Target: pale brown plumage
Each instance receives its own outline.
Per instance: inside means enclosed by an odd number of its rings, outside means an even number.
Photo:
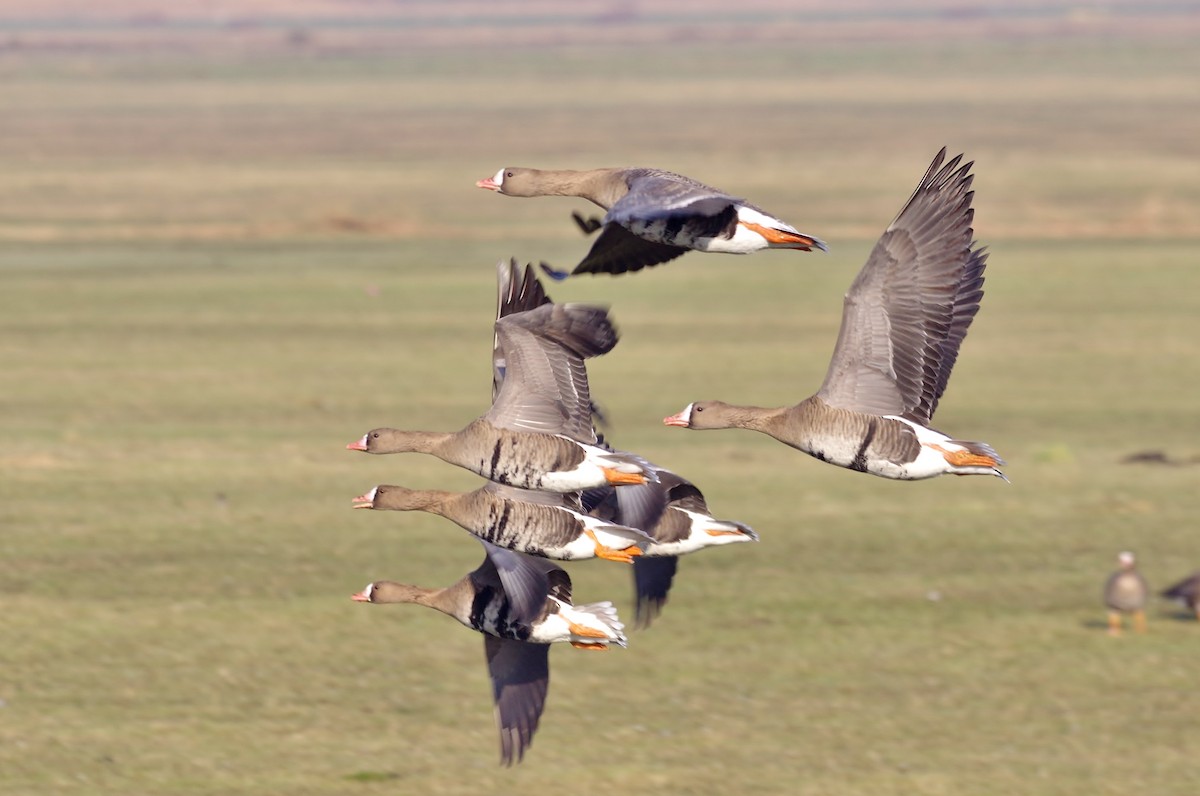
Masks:
[[[577,496],[533,490],[523,490],[490,482],[480,489],[465,493],[408,488],[396,485],[380,485],[353,500],[355,508],[380,510],[423,511],[445,517],[482,540],[501,547],[533,555],[560,560],[572,560],[595,557],[630,562],[652,540],[640,530],[598,520],[583,514]]]
[[[507,766],[520,761],[531,743],[542,714],[549,684],[548,644],[566,640],[581,648],[604,649],[610,643],[625,646],[624,630],[610,602],[575,607],[572,603],[571,581],[566,571],[551,562],[485,544],[485,557],[481,566],[445,589],[431,589],[388,581],[374,581],[352,599],[373,603],[413,603],[433,608],[484,634],[485,650],[501,744],[501,762]],[[587,625],[574,625],[572,620],[585,621]],[[572,629],[585,634],[573,636]]]
[[[373,453],[424,452],[500,483],[522,488],[568,491],[605,484],[640,483],[646,478],[636,457],[615,454],[596,447],[589,388],[584,360],[610,351],[619,339],[605,309],[579,304],[553,304],[542,302],[527,310],[502,315],[495,323],[494,402],[486,413],[458,432],[428,432],[376,427],[347,448]]]
[[[936,156],[914,193],[877,243],[846,295],[841,328],[824,382],[816,394],[793,406],[770,409],[711,401],[694,402],[664,423],[696,429],[743,428],[760,431],[829,463],[890,478],[909,479],[930,477],[944,472],[999,475],[1003,462],[987,444],[952,439],[927,427],[947,384],[960,347],[981,300],[986,253],[972,244],[971,163],[960,166],[961,155],[944,164],[945,149]]]
[[[1105,583],[1103,594],[1104,603],[1109,610],[1108,623],[1110,635],[1119,635],[1121,631],[1121,617],[1125,614],[1131,615],[1134,629],[1139,632],[1145,632],[1145,607],[1149,593],[1148,584],[1136,567],[1136,560],[1133,553],[1126,551],[1118,555],[1118,569],[1109,576]]]

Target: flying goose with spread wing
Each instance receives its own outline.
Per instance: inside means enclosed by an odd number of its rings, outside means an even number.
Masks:
[[[816,394],[792,406],[773,408],[735,405],[718,401],[696,401],[663,421],[666,425],[695,429],[741,428],[759,431],[830,464],[891,479],[916,480],[944,474],[1004,476],[999,467],[1005,463],[989,444],[952,438],[929,425],[945,389],[960,346],[980,305],[987,253],[973,244],[972,162],[960,165],[961,154],[946,163],[944,147],[936,156],[909,200],[876,244],[845,297],[841,328],[823,386]]]
[[[351,597],[356,601],[375,604],[410,603],[431,607],[484,635],[485,650],[501,744],[501,762],[507,766],[522,760],[540,721],[549,685],[549,644],[565,641],[581,649],[606,650],[610,644],[627,645],[623,627],[611,602],[573,605],[570,575],[554,563],[484,543],[485,557],[480,567],[444,589],[432,589],[383,580],[373,582]]]
[[[667,262],[691,250],[735,254],[744,254],[768,248],[794,249],[802,251],[827,250],[826,244],[750,203],[685,176],[655,168],[603,168],[587,170],[544,170],[520,167],[506,167],[475,184],[479,187],[513,197],[570,196],[586,199],[607,211],[600,222],[601,232],[583,260],[568,273],[542,265],[547,274],[556,279],[586,273],[620,274]],[[578,222],[586,232],[590,231],[586,222]]]

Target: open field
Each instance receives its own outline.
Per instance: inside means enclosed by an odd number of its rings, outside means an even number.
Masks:
[[[1200,467],[1121,464],[1138,450],[1199,457],[1200,319],[1200,52],[1188,38],[1077,37],[904,42],[603,47],[244,54],[0,50],[0,655],[0,794],[448,794],[506,793],[745,794],[1194,794],[1200,780],[1194,740],[1200,627],[1171,606],[1155,605],[1146,636],[1106,637],[1098,591],[1119,549],[1134,549],[1158,589],[1199,566]],[[445,585],[479,563],[479,546],[444,519],[350,511],[350,499],[378,482],[469,490],[479,479],[424,457],[368,457],[341,449],[373,425],[455,429],[482,411],[489,396],[493,263],[508,256],[567,265],[587,247],[567,217],[578,201],[505,199],[471,187],[503,165],[575,166],[659,164],[743,194],[832,243],[830,255],[770,252],[743,259],[696,255],[629,278],[576,280],[549,288],[555,299],[611,304],[624,339],[588,370],[617,442],[695,480],[717,515],[753,524],[763,541],[685,558],[665,615],[625,649],[601,655],[556,648],[547,711],[526,763],[500,770],[480,640],[451,620],[417,608],[357,606],[347,596],[375,577]],[[948,433],[990,441],[1008,459],[1011,484],[980,478],[895,483],[834,469],[748,432],[684,433],[659,421],[699,397],[782,405],[817,388],[836,335],[842,292],[941,144],[976,159],[977,235],[991,248],[986,296],[936,420]],[[614,599],[631,620],[629,572],[615,563],[572,565],[578,599]]]

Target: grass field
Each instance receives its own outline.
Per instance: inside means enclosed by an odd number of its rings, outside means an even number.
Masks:
[[[23,794],[648,793],[689,794],[1186,794],[1200,786],[1194,739],[1200,626],[1171,606],[1154,605],[1146,636],[1106,637],[1099,591],[1119,549],[1133,549],[1157,589],[1200,565],[1198,466],[1122,465],[1125,455],[1155,449],[1181,460],[1200,455],[1200,221],[1200,51],[1184,36],[1085,36],[893,41],[533,48],[478,47],[254,54],[17,48],[0,51],[0,364],[0,793]],[[529,758],[516,770],[499,769],[481,641],[449,619],[415,608],[360,607],[347,597],[375,577],[443,586],[478,564],[480,546],[444,519],[350,511],[350,499],[378,482],[471,490],[478,478],[424,457],[365,457],[342,448],[373,425],[455,429],[483,411],[489,396],[494,262],[510,256],[570,265],[587,247],[567,217],[581,202],[504,199],[471,186],[503,165],[625,165],[669,167],[750,197],[833,245],[829,255],[770,252],[743,259],[696,255],[630,278],[576,280],[550,288],[555,299],[610,304],[624,336],[616,351],[590,365],[594,393],[612,416],[611,439],[695,480],[716,514],[753,524],[763,541],[685,558],[665,615],[625,649],[602,655],[554,649],[549,703]],[[837,470],[748,432],[687,433],[659,423],[690,400],[711,397],[777,406],[817,388],[836,335],[842,292],[941,144],[976,159],[977,235],[991,250],[986,297],[936,420],[950,434],[989,441],[1008,459],[1011,484],[980,478],[895,483]],[[614,563],[588,561],[571,567],[579,600],[614,599],[631,620],[629,571]]]

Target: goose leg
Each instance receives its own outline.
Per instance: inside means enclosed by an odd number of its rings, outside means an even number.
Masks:
[[[1146,618],[1144,610],[1137,610],[1133,616],[1133,625],[1135,632],[1142,633],[1146,632]]]
[[[584,531],[592,540],[595,546],[595,555],[599,558],[616,561],[624,563],[632,563],[634,557],[642,555],[642,550],[635,545],[619,550],[615,550],[601,544],[591,530]]]
[[[580,649],[599,651],[606,651],[608,648],[608,644],[572,641],[569,643],[574,647]]]
[[[1119,636],[1121,633],[1121,617],[1119,612],[1113,611],[1108,612],[1108,634],[1111,636]]]

